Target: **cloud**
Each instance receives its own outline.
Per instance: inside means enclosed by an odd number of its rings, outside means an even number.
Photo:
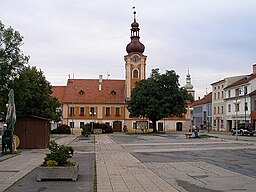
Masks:
[[[25,53],[31,56],[30,64],[42,69],[48,80],[54,85],[65,85],[68,75],[74,73],[76,78],[98,78],[99,74],[111,73],[111,78],[118,79],[124,79],[124,58],[126,45],[130,42],[130,25],[133,20],[132,7],[136,6],[136,18],[140,25],[141,42],[146,46],[145,53],[147,57],[147,75],[154,68],[159,67],[162,71],[174,69],[180,76],[180,84],[184,85],[188,67],[192,78],[192,82],[197,96],[204,96],[206,88],[211,91],[210,83],[230,75],[238,75],[252,73],[252,64],[256,62],[255,54],[256,46],[255,32],[256,26],[254,19],[256,15],[255,9],[256,2],[252,0],[212,0],[208,1],[202,0],[195,0],[191,1],[181,0],[138,1],[102,0],[87,1],[79,0],[59,0],[51,1],[27,0],[21,1],[13,0],[1,2],[1,7],[0,18],[6,26],[11,26],[24,36],[24,45],[22,49]]]

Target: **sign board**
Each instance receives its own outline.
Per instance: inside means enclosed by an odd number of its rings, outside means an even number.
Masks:
[[[137,129],[146,130],[148,129],[148,121],[136,121],[136,127]]]

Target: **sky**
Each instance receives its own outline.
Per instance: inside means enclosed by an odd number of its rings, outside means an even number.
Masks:
[[[6,27],[10,26],[19,32],[24,38],[24,45],[20,48],[25,54],[30,56],[29,64],[42,70],[46,78],[53,86],[60,85],[66,85],[69,74],[76,79],[97,79],[101,74],[105,79],[109,73],[109,79],[124,79],[126,46],[130,41],[130,26],[133,21],[133,6],[136,6],[136,19],[140,26],[140,40],[145,46],[144,54],[147,58],[147,78],[153,68],[159,68],[162,74],[167,70],[175,70],[180,77],[179,82],[181,86],[185,85],[186,76],[189,70],[196,97],[202,97],[207,93],[211,92],[211,84],[227,77],[252,73],[252,66],[256,61],[256,0],[250,0],[120,0],[21,0],[0,0],[0,19]]]

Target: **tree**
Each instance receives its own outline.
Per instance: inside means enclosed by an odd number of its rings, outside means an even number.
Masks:
[[[17,116],[22,115],[34,115],[52,119],[58,121],[62,112],[57,112],[56,109],[61,105],[56,98],[51,96],[52,91],[51,90],[51,85],[46,79],[41,70],[37,70],[37,68],[28,66],[23,68],[19,73],[19,76],[14,79],[12,86],[15,92],[15,100],[16,110]]]
[[[23,44],[23,38],[18,31],[15,31],[12,27],[6,28],[5,27],[0,20],[0,104],[1,112],[6,110],[5,105],[7,101],[8,97],[9,85],[12,80],[17,76],[19,70],[21,70],[24,66],[24,65],[28,63],[29,57],[25,55],[24,54],[21,50],[20,48]]]
[[[172,115],[178,116],[186,112],[187,102],[188,100],[193,101],[193,97],[189,94],[187,92],[185,88],[179,87],[180,86],[178,81],[179,77],[174,70],[168,71],[164,74],[160,74],[158,69],[153,69],[149,78],[144,80],[138,81],[135,86],[132,92],[131,99],[128,103],[128,109],[130,113],[130,117],[145,117],[152,121],[153,125],[153,132],[157,132],[156,127],[156,121],[160,120],[160,119],[168,117]]]

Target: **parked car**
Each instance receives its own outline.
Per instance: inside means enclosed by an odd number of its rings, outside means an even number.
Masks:
[[[237,131],[238,129],[238,134],[243,135],[248,135],[253,136],[253,135],[255,132],[255,128],[249,123],[240,123],[239,122],[238,127]],[[234,135],[236,134],[236,128],[232,128],[231,130],[231,134]]]

